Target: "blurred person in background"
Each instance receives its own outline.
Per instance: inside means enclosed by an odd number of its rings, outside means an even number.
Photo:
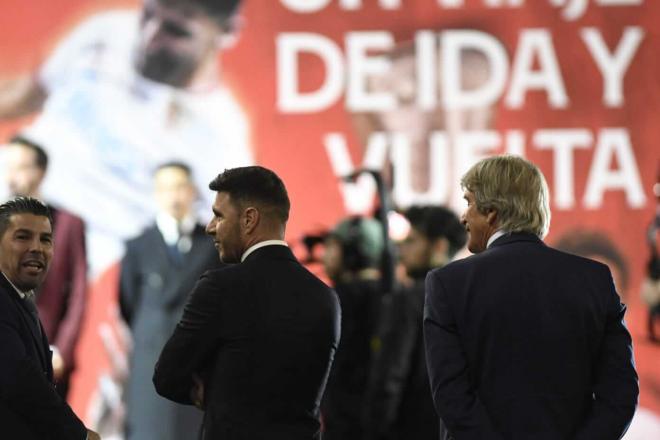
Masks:
[[[339,298],[342,311],[341,318],[341,338],[321,408],[324,422],[323,440],[361,439],[363,435],[360,416],[363,408],[372,348],[372,339],[376,330],[380,302],[383,294],[380,279],[380,265],[384,246],[381,224],[374,219],[356,216],[342,220],[330,232],[325,239],[323,259],[324,268]]]
[[[210,205],[211,193],[205,187],[219,169],[252,163],[247,124],[242,111],[232,96],[221,84],[220,52],[235,41],[238,23],[237,16],[240,0],[144,0],[141,11],[121,10],[100,13],[86,20],[61,41],[38,71],[0,82],[0,120],[41,112],[24,132],[47,151],[51,159],[51,167],[43,188],[43,195],[58,205],[80,214],[87,223],[89,252],[92,274],[96,274],[121,257],[124,241],[135,236],[154,218],[156,207],[151,195],[151,173],[159,163],[175,160],[189,163],[195,174],[197,187],[206,189],[201,195]]]
[[[439,206],[414,206],[403,212],[410,225],[409,232],[399,246],[399,257],[409,279],[401,282],[395,291],[383,298],[378,335],[380,343],[372,363],[368,396],[364,409],[364,427],[367,439],[380,440],[437,439],[439,430],[438,419],[433,406],[427,370],[422,329],[424,298],[424,281],[430,269],[444,267],[466,243],[466,233],[456,214],[447,208]]]
[[[658,245],[660,237],[660,172],[659,170],[657,181],[653,187],[653,191],[656,198],[656,208],[654,217],[649,226],[647,232],[647,243],[649,247],[650,255],[647,265],[647,274],[642,286],[641,295],[648,308],[647,328],[649,339],[653,342],[660,342],[660,338],[656,335],[655,330],[656,322],[660,321],[660,253],[658,249]]]
[[[205,235],[205,228],[196,217],[194,206],[198,196],[190,169],[185,163],[171,162],[160,165],[154,175],[154,191],[159,211],[154,224],[128,243],[126,252],[121,264],[119,296],[121,315],[130,328],[133,349],[130,355],[128,379],[124,394],[127,407],[126,416],[126,440],[188,440],[192,432],[197,431],[202,422],[202,412],[191,406],[178,405],[157,395],[152,383],[153,367],[161,350],[180,318],[189,293],[198,279],[205,271],[219,266],[213,242]]]
[[[75,353],[87,300],[87,268],[85,238],[85,225],[79,217],[63,209],[50,205],[52,219],[53,233],[58,245],[54,247],[52,264],[41,286],[35,289],[35,299],[41,321],[47,337],[51,344],[50,348],[53,352],[53,372],[57,390],[63,398],[67,398],[71,376],[75,369]],[[8,193],[13,197],[20,196],[42,199],[41,187],[49,167],[49,158],[41,146],[22,136],[14,136],[2,151]]]

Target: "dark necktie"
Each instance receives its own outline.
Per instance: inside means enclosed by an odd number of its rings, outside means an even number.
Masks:
[[[22,300],[25,306],[29,312],[33,319],[40,337],[41,335],[41,328],[37,308],[34,302],[34,294],[30,293],[25,295],[25,296]]]
[[[176,265],[180,265],[182,262],[182,255],[180,251],[178,245],[178,241],[177,243],[170,245],[168,245],[168,252],[172,260]]]

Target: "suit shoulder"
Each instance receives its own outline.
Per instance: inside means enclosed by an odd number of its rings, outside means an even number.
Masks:
[[[245,276],[245,272],[241,265],[242,264],[229,264],[219,263],[221,266],[205,271],[200,278],[200,282],[206,282],[216,284],[222,284],[234,282],[239,280]]]
[[[481,254],[475,254],[467,257],[455,260],[442,267],[431,270],[427,276],[427,277],[437,277],[441,278],[447,276],[451,276],[462,272],[466,270],[470,267],[476,264],[479,264],[479,260],[481,260]]]
[[[555,258],[560,259],[572,267],[577,269],[594,271],[599,272],[609,272],[609,267],[605,264],[595,260],[556,249],[548,246],[547,249]]]

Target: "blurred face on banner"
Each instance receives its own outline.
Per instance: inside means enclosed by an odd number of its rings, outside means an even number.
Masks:
[[[36,152],[30,148],[16,143],[12,143],[7,147],[6,156],[6,172],[5,177],[10,193],[14,196],[32,196],[36,195],[46,172],[37,165],[37,161]]]
[[[169,166],[160,169],[156,172],[154,182],[156,200],[160,210],[180,221],[187,216],[192,213],[194,203],[197,196],[194,186],[190,179],[190,175],[182,168],[174,166]]]
[[[398,103],[394,109],[366,114],[355,114],[355,121],[363,143],[367,145],[369,135],[377,131],[404,134],[411,147],[411,182],[414,189],[423,190],[428,188],[430,179],[430,137],[435,132],[442,131],[451,136],[464,131],[475,130],[484,130],[490,127],[494,109],[490,105],[466,109],[444,110],[441,101],[442,79],[440,65],[437,66],[437,105],[430,109],[423,109],[418,102],[417,61],[412,44],[403,44],[388,55],[392,65],[383,75],[374,75],[369,78],[368,89],[374,93],[392,93]],[[467,50],[463,53],[461,61],[461,83],[465,90],[472,90],[480,87],[487,82],[490,73],[487,59],[481,52]],[[442,56],[438,53],[438,60]]]
[[[199,6],[191,2],[181,1],[145,0],[140,23],[140,33],[135,55],[136,68],[146,78],[176,87],[184,87],[189,85],[195,74],[202,64],[215,61],[223,32],[218,23]]]

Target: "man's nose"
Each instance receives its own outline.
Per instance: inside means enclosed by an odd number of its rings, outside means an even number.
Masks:
[[[205,229],[205,233],[212,236],[215,235],[215,221],[213,220],[211,220],[207,225]]]
[[[39,238],[36,238],[30,241],[30,243],[29,252],[34,253],[43,253],[45,248],[45,246]]]

